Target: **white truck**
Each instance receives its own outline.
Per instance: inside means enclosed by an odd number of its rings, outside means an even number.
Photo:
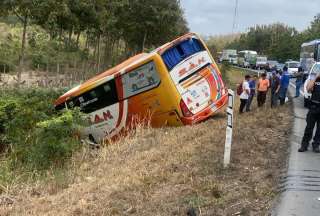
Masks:
[[[237,58],[238,60],[237,54],[237,50],[227,49],[225,50],[223,50],[220,60],[220,62],[227,62],[234,65],[237,65],[238,63]]]
[[[256,60],[256,63],[255,68],[259,70],[264,69],[266,69],[268,64],[268,60],[266,56],[258,56]]]

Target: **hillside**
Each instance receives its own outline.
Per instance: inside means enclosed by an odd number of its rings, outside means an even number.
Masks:
[[[97,149],[84,149],[73,156],[67,171],[57,171],[44,181],[39,179],[35,182],[29,182],[19,185],[11,185],[5,194],[0,195],[0,215],[186,215],[195,212],[201,215],[266,215],[272,204],[273,200],[278,193],[277,186],[285,161],[287,150],[288,131],[292,117],[291,110],[288,105],[277,109],[265,108],[249,113],[240,116],[236,115],[234,140],[232,152],[232,163],[229,169],[225,170],[222,166],[226,121],[225,114],[222,113],[203,123],[188,127],[155,129],[147,128],[140,128],[129,136],[107,146]],[[241,75],[239,71],[228,71],[230,85],[238,83]]]

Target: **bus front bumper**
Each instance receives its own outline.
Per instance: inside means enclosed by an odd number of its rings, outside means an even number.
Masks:
[[[225,94],[218,100],[211,104],[203,110],[196,114],[191,117],[181,117],[181,121],[182,121],[184,125],[192,125],[203,121],[207,119],[222,109],[227,104],[228,100],[228,94]]]

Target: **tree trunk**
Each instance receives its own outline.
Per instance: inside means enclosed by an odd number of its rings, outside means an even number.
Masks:
[[[101,45],[100,47],[101,40],[101,36],[99,33],[98,40],[97,55],[97,72],[100,72],[100,68],[101,58],[100,49]]]
[[[17,75],[18,81],[18,86],[21,82],[21,75],[24,71],[24,64],[25,50],[26,38],[27,30],[28,20],[28,16],[26,16],[24,17],[23,26],[23,31],[22,38],[21,49],[19,61],[19,70]]]
[[[76,42],[77,48],[79,48],[79,41],[81,33],[80,31],[77,35],[77,36]]]
[[[72,27],[69,31],[68,37],[67,48],[70,49],[71,47],[72,37],[73,29]]]
[[[144,52],[145,48],[145,45],[147,37],[147,32],[145,32],[143,40],[141,52]]]

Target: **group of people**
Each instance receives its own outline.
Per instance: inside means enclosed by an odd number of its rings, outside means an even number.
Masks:
[[[266,102],[266,98],[269,90],[271,93],[271,107],[276,107],[280,100],[280,105],[284,105],[286,98],[291,76],[289,75],[287,67],[284,67],[282,73],[273,71],[271,76],[268,77],[264,72],[259,78],[257,75],[252,76],[246,75],[244,80],[238,87],[237,91],[240,96],[240,106],[239,113],[250,112],[252,101],[257,94],[257,101],[258,107],[262,107]],[[314,153],[320,153],[320,79],[320,73],[310,80],[307,84],[306,90],[312,95],[310,99],[309,111],[306,118],[307,123],[301,145],[298,151],[303,152],[307,151],[311,140],[313,139],[312,146]],[[294,74],[294,78],[296,78],[296,93],[295,97],[300,97],[300,89],[304,82],[304,74],[302,68],[299,68],[298,72]],[[317,127],[316,133],[314,135],[314,128]]]
[[[237,87],[241,90],[236,90],[240,96],[240,106],[239,113],[241,114],[245,112],[251,112],[251,105],[253,100],[256,95],[258,107],[264,106],[266,102],[267,94],[270,89],[271,95],[271,107],[276,107],[280,101],[280,105],[284,105],[287,95],[287,91],[289,86],[290,78],[287,67],[283,67],[283,72],[272,71],[272,75],[268,77],[266,73],[262,73],[260,77],[256,75],[252,76],[246,74],[244,81]],[[297,97],[300,95],[296,95]]]

